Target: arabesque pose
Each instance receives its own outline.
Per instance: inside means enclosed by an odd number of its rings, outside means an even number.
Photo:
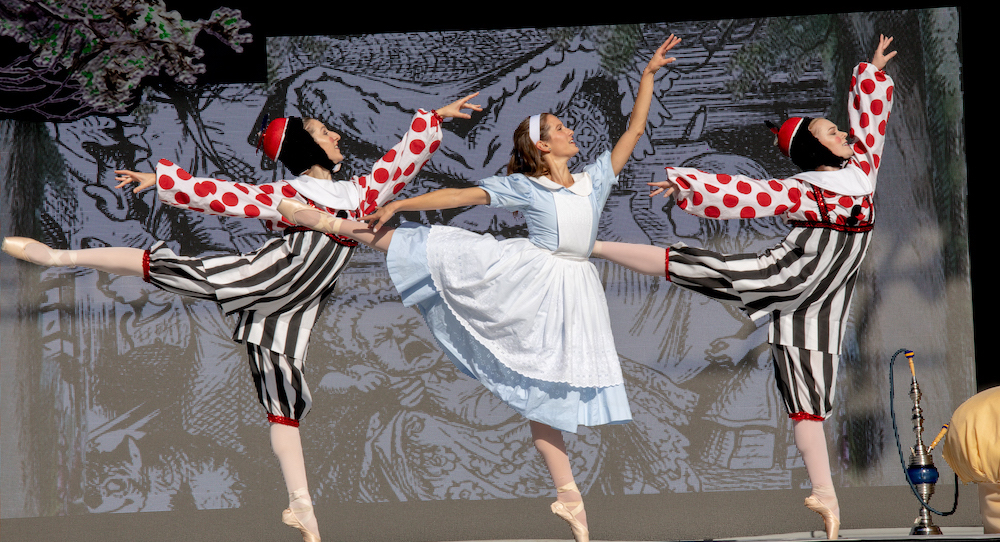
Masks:
[[[333,291],[357,244],[351,240],[284,223],[276,205],[285,198],[357,219],[393,198],[405,184],[416,176],[439,146],[443,136],[441,121],[449,117],[470,118],[462,109],[481,110],[480,106],[468,103],[475,93],[434,111],[418,110],[402,140],[373,165],[370,172],[343,182],[331,180],[344,157],[339,148],[340,137],[318,120],[293,117],[274,119],[261,136],[265,154],[298,175],[293,179],[274,183],[252,184],[194,177],[168,160],[159,161],[155,174],[118,170],[119,188],[136,182],[135,193],[156,186],[160,200],[167,204],[216,215],[261,219],[269,229],[283,233],[251,253],[206,257],[176,255],[162,240],[147,249],[113,247],[58,251],[32,239],[13,237],[3,239],[3,251],[22,260],[45,266],[84,267],[119,275],[137,276],[164,290],[218,303],[225,313],[239,316],[233,339],[246,345],[258,399],[267,411],[272,449],[279,461],[291,502],[281,517],[284,523],[299,529],[305,542],[321,540],[308,487],[298,423],[311,409],[312,399],[303,372],[310,335],[319,312]]]
[[[681,41],[672,35],[657,49],[643,71],[628,128],[610,152],[606,151],[580,173],[571,173],[567,162],[580,151],[573,139],[573,131],[552,114],[536,114],[522,121],[513,134],[514,144],[506,175],[483,179],[478,187],[440,190],[390,203],[362,219],[372,225],[341,219],[289,200],[278,207],[291,222],[351,238],[387,253],[387,265],[394,284],[405,304],[419,307],[431,331],[459,369],[476,379],[528,420],[535,445],[543,457],[558,494],[551,511],[569,523],[577,541],[589,540],[589,529],[581,495],[575,481],[561,431],[577,432],[577,427],[629,422],[631,415],[603,288],[594,265],[588,259],[597,233],[599,217],[610,192],[645,130],[657,70],[675,60],[664,55]],[[380,227],[397,212],[456,208],[472,205],[488,205],[522,212],[528,225],[529,237],[499,240],[457,228],[406,223],[394,230]]]
[[[794,426],[795,443],[803,458],[813,488],[804,505],[822,515],[828,538],[837,539],[840,523],[839,505],[832,479],[823,420],[831,414],[841,347],[854,287],[870,241],[875,219],[874,194],[894,91],[893,80],[882,70],[897,52],[884,53],[893,40],[882,36],[871,62],[858,63],[852,75],[848,104],[851,134],[840,131],[834,123],[824,118],[789,118],[779,128],[772,125],[780,150],[804,171],[787,179],[753,179],[743,176],[685,168],[667,168],[668,180],[650,183],[655,188],[651,195],[673,195],[679,208],[699,217],[713,219],[747,219],[778,215],[794,227],[780,244],[759,254],[725,254],[677,243],[666,249],[657,246],[597,241],[592,255],[615,262],[640,273],[666,277],[674,284],[742,309],[754,320],[770,315],[769,337],[778,387]]]

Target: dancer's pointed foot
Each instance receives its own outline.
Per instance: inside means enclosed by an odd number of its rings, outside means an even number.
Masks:
[[[330,234],[339,235],[339,231],[340,225],[343,220],[329,213],[295,200],[289,199],[283,199],[278,204],[277,209],[287,222]]]
[[[48,266],[55,266],[76,267],[76,255],[71,251],[53,249],[33,239],[22,237],[5,237],[0,248],[4,252],[18,259],[39,265]]]
[[[589,542],[589,530],[587,526],[576,517],[584,512],[584,505],[582,501],[567,502],[557,501],[551,504],[551,512],[564,520],[570,525],[574,538],[576,542]],[[575,483],[571,483],[556,489],[558,493],[568,492],[569,491],[580,493]]]
[[[302,536],[304,542],[320,542],[320,536],[306,527],[305,523],[310,522],[314,517],[313,508],[307,493],[294,492],[290,495],[292,499],[289,507],[284,510],[282,514],[282,522],[287,525],[299,530]]]
[[[823,519],[828,540],[837,540],[839,533],[840,521],[836,514],[827,506],[815,496],[811,495],[806,498],[804,503],[807,508],[819,514]]]

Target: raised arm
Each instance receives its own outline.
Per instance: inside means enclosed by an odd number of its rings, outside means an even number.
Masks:
[[[431,112],[419,110],[412,119],[409,129],[400,142],[374,164],[369,174],[354,178],[360,189],[361,200],[358,205],[358,210],[361,215],[369,214],[396,196],[406,184],[416,176],[440,145],[443,137],[441,123],[446,118],[472,118],[463,109],[481,111],[481,106],[467,102],[479,93],[474,93]]]
[[[880,41],[870,63],[859,63],[852,75],[851,84],[848,100],[848,114],[850,125],[850,135],[855,137],[853,162],[868,176],[870,183],[874,188],[886,138],[886,127],[894,101],[894,83],[891,77],[883,71],[887,62],[896,55],[896,50],[886,54],[885,50],[892,42],[892,38],[880,37]]]
[[[655,80],[655,73],[664,66],[675,61],[675,57],[666,58],[665,54],[682,40],[672,35],[658,48],[643,71],[633,109],[631,113],[627,130],[620,138],[613,149],[611,155],[611,162],[615,176],[619,174],[626,164],[644,132],[652,99]]]
[[[419,211],[449,209],[477,205],[490,204],[490,196],[486,191],[478,187],[469,188],[447,188],[433,191],[414,197],[390,202],[369,215],[361,217],[359,220],[368,222],[375,231],[389,221],[395,213],[402,211]]]

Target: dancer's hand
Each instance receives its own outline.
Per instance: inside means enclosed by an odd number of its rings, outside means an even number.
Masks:
[[[676,186],[670,181],[658,181],[656,182],[648,182],[647,185],[655,188],[650,192],[650,197],[654,197],[662,192],[664,197],[670,197],[676,190]]]
[[[134,182],[139,184],[133,190],[134,193],[138,193],[155,185],[155,175],[151,173],[136,172],[128,170],[116,170],[116,179],[120,183],[114,187],[119,188]]]
[[[884,69],[888,61],[894,57],[897,53],[896,50],[885,54],[885,49],[892,43],[893,39],[892,37],[886,37],[881,34],[879,44],[873,56],[871,63],[874,67],[880,71]]]
[[[676,57],[665,57],[666,53],[678,44],[682,39],[671,34],[667,39],[657,50],[653,55],[646,68],[649,73],[654,73],[664,66],[675,61]]]
[[[372,230],[376,232],[390,220],[394,215],[396,206],[392,204],[396,202],[390,202],[384,206],[380,207],[374,212],[368,215],[358,218],[358,221],[367,222]]]
[[[457,118],[470,119],[472,115],[462,112],[462,109],[468,109],[476,111],[482,111],[482,106],[468,103],[469,100],[477,96],[480,92],[476,92],[443,107],[436,109],[437,114],[444,118]]]

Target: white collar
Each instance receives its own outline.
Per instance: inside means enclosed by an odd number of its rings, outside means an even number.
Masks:
[[[841,195],[852,196],[862,196],[871,194],[875,191],[870,179],[860,168],[849,165],[837,171],[814,171],[804,172],[794,175],[793,178],[797,179]]]
[[[575,173],[571,175],[575,182],[569,187],[561,185],[551,180],[547,176],[537,177],[527,177],[532,181],[541,186],[550,190],[557,191],[560,189],[565,189],[579,196],[589,196],[592,191],[592,182],[589,173],[585,172],[581,173]]]
[[[285,182],[294,187],[299,194],[319,204],[336,209],[351,210],[356,209],[360,200],[360,192],[356,184],[350,181],[339,181],[318,179],[307,175],[302,175]]]

